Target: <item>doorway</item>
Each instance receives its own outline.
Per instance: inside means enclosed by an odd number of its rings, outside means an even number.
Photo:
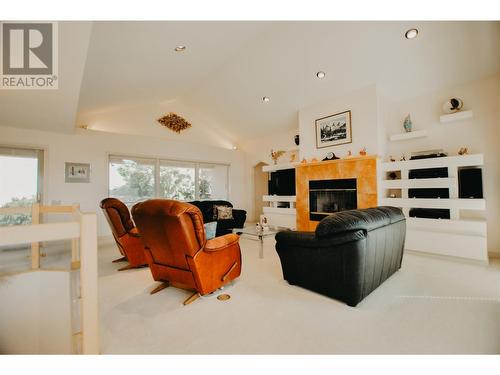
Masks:
[[[258,223],[261,214],[263,214],[263,206],[264,208],[263,196],[268,194],[268,186],[269,172],[262,172],[262,167],[269,164],[263,162],[259,162],[258,164],[254,166],[254,211],[255,219]]]

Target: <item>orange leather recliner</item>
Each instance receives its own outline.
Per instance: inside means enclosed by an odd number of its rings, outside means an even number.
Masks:
[[[194,205],[173,200],[153,199],[135,205],[132,209],[132,214],[145,246],[145,252],[154,280],[165,282],[150,293],[152,294],[166,287],[170,284],[187,289],[194,289],[196,292],[184,302],[185,305],[193,301],[201,295],[211,293],[240,275],[241,271],[241,254],[239,244],[239,236],[235,234],[229,234],[206,241],[202,212]]]
[[[100,205],[110,226],[116,243],[123,257],[112,262],[128,261],[129,265],[119,269],[119,271],[146,266],[148,263],[144,251],[144,246],[140,238],[140,235],[131,219],[130,213],[126,205],[116,198],[107,198],[101,201]]]

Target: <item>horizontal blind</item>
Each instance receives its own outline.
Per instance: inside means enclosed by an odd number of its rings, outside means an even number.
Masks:
[[[0,156],[26,157],[31,158],[38,158],[38,157],[43,150],[39,149],[22,148],[12,147],[4,147],[0,146]]]
[[[155,165],[156,163],[156,159],[145,158],[135,157],[131,157],[114,155],[110,155],[109,158],[109,162],[112,163],[123,163],[129,161],[136,162],[134,163],[140,164],[151,165]]]

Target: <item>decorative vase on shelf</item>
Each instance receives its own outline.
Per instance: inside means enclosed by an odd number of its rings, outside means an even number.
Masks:
[[[297,135],[295,135],[294,140],[295,143],[298,147],[300,143],[300,137],[297,133]]]
[[[411,132],[412,130],[412,123],[411,118],[409,113],[404,120],[403,126],[406,132]]]
[[[463,107],[463,102],[461,99],[457,98],[452,98],[443,104],[442,108],[445,113],[448,114],[454,113],[460,111]]]

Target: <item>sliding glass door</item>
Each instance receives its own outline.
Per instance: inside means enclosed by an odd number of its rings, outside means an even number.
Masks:
[[[229,166],[224,164],[169,160],[154,158],[140,158],[121,156],[109,156],[109,196],[120,199],[129,206],[139,201],[155,198],[173,199],[183,201],[218,199],[224,200],[228,199],[228,188]]]
[[[150,199],[155,197],[155,177],[156,159],[135,158],[112,156],[109,161],[109,195],[122,201],[129,206],[141,200]]]
[[[200,163],[198,171],[199,175],[197,189],[200,200],[208,199],[223,200],[227,200],[228,184],[228,170],[227,166],[218,164],[212,164]]]
[[[0,208],[13,207],[23,207],[30,206],[36,202],[41,202],[42,197],[43,179],[43,150],[37,149],[2,147],[0,145]],[[31,216],[26,214],[4,215],[0,214],[0,225],[12,225],[29,224],[31,221]]]
[[[190,201],[195,200],[195,189],[196,169],[194,163],[174,162],[160,160],[160,186],[159,197],[169,199],[185,201]]]

